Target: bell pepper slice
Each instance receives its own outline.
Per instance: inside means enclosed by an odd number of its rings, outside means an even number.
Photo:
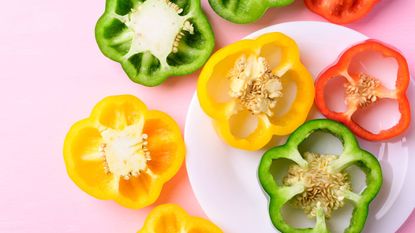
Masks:
[[[290,135],[285,144],[270,149],[262,157],[258,171],[259,179],[263,188],[270,198],[269,207],[269,212],[273,225],[280,231],[286,233],[326,233],[330,232],[326,224],[326,219],[330,217],[332,212],[343,207],[346,200],[350,200],[354,205],[354,209],[349,225],[344,232],[349,233],[361,232],[363,228],[368,215],[369,205],[379,192],[382,184],[382,173],[380,165],[375,156],[359,147],[357,140],[349,129],[340,123],[326,119],[317,119],[306,122]],[[311,152],[299,153],[298,146],[313,133],[319,131],[327,132],[339,138],[343,144],[343,152],[339,155],[323,155]],[[292,203],[295,207],[303,209],[308,216],[316,219],[316,224],[314,228],[295,228],[286,223],[281,212],[284,204]],[[356,193],[353,189],[346,169],[353,165],[360,167],[366,176],[366,187],[360,193]],[[273,163],[278,163],[281,159],[287,159],[293,162],[281,184],[276,182],[270,169]]]
[[[199,77],[197,88],[198,98],[203,111],[213,119],[215,128],[226,143],[234,147],[246,150],[258,150],[267,144],[271,139],[273,135],[288,135],[304,122],[312,106],[314,98],[314,91],[313,78],[301,62],[297,45],[292,39],[281,33],[276,32],[266,34],[254,39],[242,40],[221,49],[210,58],[204,67]],[[245,126],[249,123],[240,115],[246,115],[256,118],[258,122],[256,127],[249,135],[238,135],[233,130],[233,125]],[[296,92],[291,104],[287,106],[288,110],[284,112],[280,104],[284,95],[289,96],[288,82],[295,82]]]
[[[197,217],[191,216],[184,211],[181,207],[175,204],[165,204],[156,207],[151,211],[146,220],[142,229],[136,233],[224,233],[221,229],[211,222],[205,219]]]
[[[380,0],[305,0],[305,4],[310,10],[319,15],[325,18],[329,21],[333,23],[340,24],[346,24],[351,23],[360,19],[367,15],[376,4]]]
[[[357,135],[362,138],[373,141],[389,139],[399,135],[409,127],[411,116],[410,105],[406,93],[409,83],[410,77],[408,65],[406,59],[397,51],[386,45],[374,40],[368,40],[350,48],[342,54],[336,64],[330,67],[320,75],[316,81],[316,98],[315,102],[318,108],[323,115],[330,119],[342,122],[352,130]],[[359,108],[363,108],[381,99],[393,99],[397,101],[401,115],[399,122],[394,126],[376,133],[371,132],[355,122],[352,117]],[[347,71],[354,57],[365,52],[377,52],[386,58],[391,58],[395,59],[398,65],[398,71],[394,90],[390,90],[383,85],[381,81],[367,74],[361,73],[353,74]],[[325,99],[327,90],[326,86],[330,80],[338,77],[342,77],[346,79],[348,83],[345,87],[345,90],[347,111],[343,112],[335,112],[329,109]]]
[[[201,8],[199,0],[186,0],[182,1],[172,0],[148,0],[144,1],[134,0],[107,0],[105,11],[96,24],[95,32],[96,40],[100,49],[104,55],[113,60],[119,62],[130,79],[135,82],[147,86],[156,86],[165,81],[168,77],[184,75],[192,73],[201,67],[209,57],[214,47],[214,35],[209,23]]]
[[[144,207],[154,203],[160,194],[163,184],[172,178],[178,171],[184,159],[185,151],[184,142],[179,127],[171,117],[160,111],[150,110],[136,97],[128,95],[106,97],[95,106],[90,116],[74,124],[69,131],[65,139],[63,152],[67,171],[74,183],[85,192],[98,199],[107,200],[114,200],[123,206],[136,209]]]
[[[225,19],[234,23],[243,24],[250,23],[255,21],[261,18],[268,9],[274,7],[281,7],[286,6],[294,2],[294,0],[267,0],[263,1],[251,0],[234,0],[230,1],[216,0],[209,0],[209,4],[218,15]]]

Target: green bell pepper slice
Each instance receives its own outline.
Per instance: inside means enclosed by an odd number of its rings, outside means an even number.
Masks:
[[[157,86],[171,76],[178,76],[192,73],[198,69],[206,62],[214,48],[214,35],[209,23],[201,8],[200,0],[107,0],[105,11],[96,24],[95,32],[96,40],[100,49],[104,55],[113,60],[119,62],[130,79],[135,82],[147,86]]]
[[[290,135],[285,144],[270,149],[262,157],[258,171],[259,180],[264,190],[269,195],[269,212],[272,223],[278,230],[284,233],[325,233],[330,232],[326,224],[326,218],[330,217],[331,212],[343,206],[345,200],[349,200],[355,205],[349,225],[344,232],[349,233],[357,233],[363,230],[368,215],[369,205],[381,189],[382,181],[382,174],[381,167],[375,156],[360,148],[356,138],[348,128],[337,122],[325,119],[317,119],[306,122]],[[319,155],[315,153],[305,152],[306,156],[302,155],[298,150],[298,146],[313,133],[317,131],[322,131],[330,133],[340,139],[343,145],[343,152],[339,155]],[[315,228],[294,228],[285,222],[281,210],[288,201],[296,207],[302,208],[306,213],[316,218]],[[359,193],[353,192],[345,169],[354,164],[362,169],[366,176],[366,188]],[[278,184],[270,170],[273,163],[279,159],[288,159],[296,164],[289,167],[288,174],[283,180],[282,184]]]
[[[250,23],[255,21],[262,17],[269,8],[286,6],[294,2],[294,0],[209,0],[209,3],[215,12],[220,16],[225,19],[234,23],[243,24]]]

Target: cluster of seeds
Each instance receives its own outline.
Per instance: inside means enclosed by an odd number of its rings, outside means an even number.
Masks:
[[[194,28],[192,24],[188,21],[185,21],[183,25],[183,26],[182,30],[178,33],[173,44],[173,48],[172,51],[173,53],[177,53],[178,51],[178,47],[181,40],[185,34],[183,33],[187,32],[191,34],[194,34]]]
[[[176,4],[168,0],[165,0],[165,3],[170,7],[178,13],[176,14],[181,14],[183,11],[183,9],[181,8]]]
[[[254,114],[259,114],[264,113],[269,116],[273,116],[272,108],[276,107],[277,98],[282,96],[282,85],[280,79],[277,75],[273,74],[265,58],[261,57],[255,58],[257,57],[252,56],[247,59],[245,54],[237,59],[234,66],[229,72],[228,77],[230,80],[230,89],[229,93],[231,97],[238,99],[240,105]]]
[[[183,33],[188,32],[191,34],[194,34],[194,28],[192,24],[188,21],[185,21],[183,24],[182,30],[176,35],[173,45],[172,51],[173,53],[177,53],[178,51],[178,47],[181,40],[185,34]],[[175,11],[176,11],[177,14],[181,14],[183,11],[183,9],[181,8],[176,4],[168,0],[165,0],[165,3]]]
[[[376,94],[376,90],[380,85],[380,84],[379,80],[375,79],[376,78],[370,76],[363,73],[361,74],[360,74],[358,82],[353,84],[349,83],[345,84],[346,92],[346,101],[350,103],[354,103],[356,100],[360,107],[365,107],[374,102],[378,100],[378,98]]]
[[[293,165],[289,167],[288,174],[283,180],[283,184],[289,186],[300,183],[304,185],[305,191],[295,196],[291,203],[296,207],[303,209],[306,214],[310,217],[315,217],[319,207],[323,208],[326,217],[330,218],[333,211],[344,206],[344,196],[341,194],[345,191],[351,191],[351,183],[348,174],[345,172],[332,172],[328,169],[330,162],[338,158],[336,155],[321,155],[316,153],[306,152],[304,157],[308,163],[308,166],[303,168],[297,165]]]
[[[148,140],[148,135],[146,134],[142,134],[140,139],[138,140],[136,144],[130,146],[135,149],[131,152],[135,155],[143,154],[146,163],[151,160],[150,152],[149,151],[147,147],[148,143],[147,138]],[[102,143],[99,147],[99,151],[104,161],[104,169],[107,174],[111,174],[115,172],[111,170],[107,157],[110,152],[106,149],[109,147],[107,143]],[[136,177],[140,175],[144,170],[140,169],[134,170],[136,169],[132,169],[119,175],[122,177],[126,180],[130,180],[130,177]],[[130,161],[124,160],[122,162],[126,167],[129,162]]]

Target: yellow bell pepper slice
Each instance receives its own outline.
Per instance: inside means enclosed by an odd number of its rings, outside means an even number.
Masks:
[[[211,222],[205,219],[188,215],[180,206],[173,204],[165,204],[157,207],[152,210],[148,216],[146,220],[142,229],[137,233],[223,233],[223,231]]]
[[[256,39],[249,39],[238,41],[219,50],[208,60],[200,74],[197,86],[197,93],[200,104],[205,113],[213,119],[215,129],[226,143],[237,148],[247,150],[258,150],[265,146],[271,139],[273,135],[288,135],[305,121],[314,101],[314,82],[311,75],[301,62],[298,46],[292,39],[281,33],[275,32],[262,35]],[[248,124],[254,127],[243,132],[243,128],[249,128]],[[295,95],[293,89],[295,83]]]
[[[63,152],[67,171],[70,177],[82,190],[96,198],[104,200],[113,200],[125,207],[136,209],[147,206],[155,202],[160,194],[163,184],[172,178],[178,171],[184,159],[185,153],[185,147],[180,129],[174,120],[162,111],[148,110],[144,103],[134,96],[128,95],[106,97],[95,106],[89,118],[84,119],[74,124],[69,131],[65,139]]]

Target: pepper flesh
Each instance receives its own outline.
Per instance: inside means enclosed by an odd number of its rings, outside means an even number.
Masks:
[[[366,175],[366,188],[358,194],[351,191],[346,187],[338,189],[336,195],[339,200],[346,199],[350,200],[355,206],[349,226],[345,230],[346,233],[354,233],[362,231],[368,214],[369,205],[379,192],[382,184],[382,173],[380,165],[377,159],[370,153],[360,148],[358,143],[352,132],[342,124],[326,119],[318,119],[306,122],[290,135],[285,144],[269,149],[263,156],[259,165],[258,174],[261,185],[270,198],[269,211],[272,222],[277,229],[285,233],[322,233],[329,232],[325,222],[325,216],[329,214],[322,203],[315,203],[314,208],[316,219],[316,224],[314,228],[304,228],[300,229],[292,227],[286,223],[282,215],[281,210],[285,204],[300,194],[306,193],[308,189],[304,182],[286,182],[291,186],[280,185],[275,182],[274,177],[270,170],[272,164],[280,159],[287,159],[295,163],[299,167],[306,171],[311,164],[298,152],[298,146],[314,132],[318,131],[322,131],[330,133],[339,138],[343,144],[343,152],[337,157],[330,159],[325,166],[325,172],[332,174],[343,173],[345,169],[355,164],[362,169]],[[346,186],[348,182],[343,182]]]
[[[218,15],[225,19],[234,23],[242,24],[251,23],[261,18],[268,9],[274,7],[281,7],[286,6],[294,2],[294,0],[268,0],[264,1],[248,0],[235,0],[231,1],[219,0],[209,0],[209,4]]]
[[[267,144],[271,139],[273,135],[287,135],[304,122],[311,108],[314,97],[314,90],[313,79],[307,70],[300,61],[298,47],[292,39],[281,33],[269,33],[254,39],[242,40],[219,50],[208,60],[199,77],[197,89],[198,98],[201,106],[205,113],[213,119],[215,129],[225,142],[234,147],[246,150],[258,150]],[[246,136],[237,135],[232,131],[231,126],[234,122],[232,117],[245,112],[249,113],[259,121],[253,132]],[[280,115],[275,114],[281,110],[274,105],[284,94],[285,82],[293,81],[297,89],[295,97],[288,110]],[[226,95],[228,99],[222,101],[215,98],[216,93]],[[272,57],[279,51],[281,55],[279,62]],[[237,63],[241,60],[245,61],[245,66],[241,66]],[[226,82],[224,91],[219,87]],[[246,121],[239,124],[247,125]]]
[[[78,122],[71,127],[65,139],[63,152],[67,171],[70,177],[82,190],[98,199],[109,200],[114,200],[123,206],[136,209],[144,207],[154,203],[160,194],[163,184],[172,178],[178,171],[184,159],[185,151],[184,144],[179,127],[172,118],[162,112],[150,110],[136,97],[128,95],[106,97],[94,107],[90,117]]]
[[[169,0],[149,0],[143,1],[135,0],[129,1],[107,0],[105,12],[98,21],[95,30],[96,39],[99,47],[105,56],[120,63],[128,76],[133,81],[146,86],[157,86],[171,76],[178,76],[192,73],[202,66],[207,60],[214,48],[214,38],[212,30],[202,10],[198,0],[187,0],[183,1]]]
[[[223,231],[211,222],[202,218],[190,216],[179,206],[174,204],[166,204],[155,207],[150,213],[145,221],[143,228],[136,233],[223,233]]]
[[[319,15],[325,18],[329,21],[333,23],[340,24],[346,24],[351,23],[360,19],[367,15],[376,4],[380,0],[305,0],[305,4],[310,10]]]
[[[409,83],[410,78],[408,65],[406,59],[397,51],[381,43],[374,40],[368,40],[350,48],[342,54],[336,64],[330,67],[320,75],[316,81],[316,105],[322,114],[328,118],[344,123],[347,126],[358,136],[371,141],[386,140],[397,136],[404,132],[409,126],[411,117],[409,102],[406,93]],[[393,58],[397,61],[398,67],[398,72],[394,90],[387,89],[380,80],[363,73],[354,74],[350,74],[348,70],[353,58],[361,53],[370,51],[381,53],[384,58]],[[398,103],[401,116],[398,123],[394,126],[376,133],[371,132],[355,122],[352,117],[357,110],[381,99],[392,99],[397,101]],[[329,109],[325,99],[326,87],[329,81],[338,77],[344,77],[348,83],[345,88],[346,98],[345,102],[347,107],[346,112],[335,112]]]

